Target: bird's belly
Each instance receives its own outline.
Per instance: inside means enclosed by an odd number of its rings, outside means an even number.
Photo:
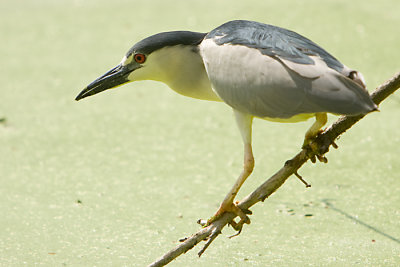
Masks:
[[[268,121],[286,123],[294,123],[298,122],[305,121],[315,116],[315,113],[305,113],[301,114],[295,115],[289,118],[278,118],[262,117],[260,118]]]

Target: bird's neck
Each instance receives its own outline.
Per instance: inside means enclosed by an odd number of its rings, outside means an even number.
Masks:
[[[152,63],[142,68],[148,75],[145,75],[141,80],[153,80],[163,82],[179,94],[198,99],[217,101],[221,101],[219,97],[213,91],[201,57],[196,46],[188,46],[178,45],[176,46],[166,47],[154,52],[148,57],[147,61]]]

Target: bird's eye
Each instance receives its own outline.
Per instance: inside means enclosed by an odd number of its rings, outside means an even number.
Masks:
[[[134,59],[137,63],[141,64],[145,62],[146,60],[146,56],[143,54],[138,54],[140,53],[134,55]]]

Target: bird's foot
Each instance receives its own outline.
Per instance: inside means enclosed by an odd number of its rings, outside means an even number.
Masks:
[[[324,132],[324,130],[320,129],[316,134],[312,135],[308,135],[308,133],[306,134],[302,147],[302,149],[307,149],[317,138],[320,134]]]
[[[323,131],[321,128],[318,133],[316,135],[312,136],[306,136],[303,143],[302,148],[307,150],[307,155],[313,163],[315,163],[317,158],[320,162],[326,163],[328,162],[327,158],[323,155],[319,146],[315,141],[317,138]]]
[[[250,224],[250,220],[248,216],[246,215],[250,215],[253,213],[249,210],[245,210],[238,207],[237,203],[229,202],[231,203],[222,203],[221,205],[215,214],[205,223],[199,223],[204,227],[206,227],[220,218],[224,213],[229,212],[234,214],[240,217],[240,221],[237,223],[234,219],[229,223],[234,229],[238,231],[238,235],[240,233],[243,226],[243,224]]]
[[[307,155],[310,159],[312,163],[316,163],[316,159],[317,159],[321,162],[326,163],[328,162],[328,159],[321,153],[320,148],[317,143],[313,142],[309,144],[310,145],[306,148],[307,150]]]
[[[317,158],[320,162],[326,163],[328,162],[327,158],[324,155],[327,151],[329,149],[325,148],[325,149],[322,147],[316,142],[315,141],[322,132],[323,134],[323,130],[320,130],[315,136],[311,137],[306,137],[303,144],[302,149],[306,149],[307,151],[307,155],[313,163],[315,163]],[[336,149],[338,148],[337,144],[333,141],[332,141],[331,145]]]

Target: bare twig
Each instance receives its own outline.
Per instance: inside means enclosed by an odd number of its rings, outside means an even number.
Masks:
[[[306,187],[307,188],[312,186],[306,182],[300,174],[298,174],[297,170],[295,173],[294,171],[294,174]]]
[[[273,193],[293,174],[300,177],[297,173],[298,169],[309,160],[309,151],[304,149],[291,159],[285,162],[284,166],[254,191],[243,199],[238,205],[242,209],[246,210],[258,202],[263,201]],[[185,239],[182,243],[148,266],[154,267],[166,265],[180,255],[186,252],[204,240],[208,240],[199,253],[200,257],[208,247],[221,232],[223,228],[235,218],[235,215],[231,213],[226,213],[207,227],[200,230],[190,237]],[[321,155],[327,153],[330,146],[337,147],[334,142],[338,136],[345,132],[361,119],[365,116],[363,115],[349,117],[343,116],[330,126],[323,133],[318,136],[315,141],[318,145]],[[377,105],[397,90],[400,86],[400,72],[384,83],[375,90],[371,95],[373,100]]]

